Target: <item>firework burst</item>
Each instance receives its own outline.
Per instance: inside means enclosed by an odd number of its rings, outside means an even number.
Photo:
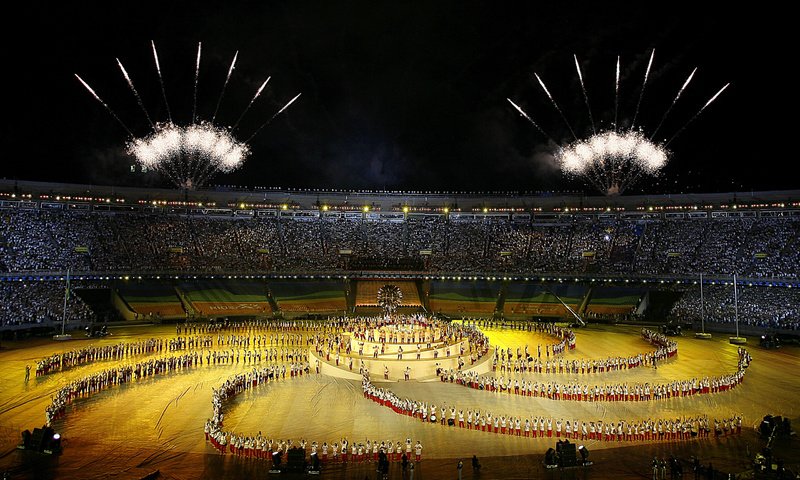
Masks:
[[[592,133],[582,138],[577,134],[540,76],[534,73],[535,78],[574,138],[573,142],[558,147],[554,153],[555,158],[564,174],[583,178],[605,195],[620,195],[643,175],[657,175],[667,162],[671,154],[667,146],[712,103],[730,84],[725,85],[714,95],[679,129],[668,140],[661,142],[654,140],[656,134],[692,79],[697,69],[692,71],[663,115],[659,123],[649,136],[645,134],[644,128],[636,124],[655,55],[654,49],[650,55],[639,93],[635,112],[630,126],[624,129],[618,129],[620,81],[620,57],[616,62],[614,89],[614,123],[608,128],[596,127],[584,81],[584,77],[577,56],[573,56],[580,86],[588,113]],[[517,112],[548,138],[553,139],[523,109],[511,100],[507,99]]]
[[[177,187],[191,190],[200,186],[212,175],[218,172],[226,173],[238,169],[250,153],[250,149],[247,144],[236,140],[227,129],[217,127],[207,121],[183,127],[168,122],[156,125],[153,132],[145,137],[132,139],[127,146],[127,152],[136,158],[140,165],[146,169],[161,170]]]
[[[263,82],[232,128],[223,127],[214,123],[221,103],[238,58],[238,52],[234,55],[210,121],[198,119],[197,100],[202,48],[199,43],[195,63],[191,123],[184,126],[173,121],[168,102],[158,55],[155,44],[151,42],[154,61],[168,118],[167,122],[153,122],[130,76],[118,58],[117,63],[129,88],[151,127],[151,131],[143,136],[136,136],[99,95],[79,75],[74,75],[90,93],[126,131],[130,137],[127,143],[127,153],[133,156],[143,171],[154,170],[165,176],[177,187],[183,189],[198,189],[215,174],[231,172],[241,167],[251,152],[248,142],[297,99],[300,94],[294,97],[243,141],[237,140],[233,133],[242,119],[259,97],[269,81],[270,76]]]
[[[640,132],[630,130],[622,132],[606,131],[594,134],[585,139],[581,139],[560,148],[557,153],[556,158],[565,173],[583,176],[602,192],[608,195],[619,194],[642,174],[655,174],[667,163],[669,152],[663,145],[652,142]]]

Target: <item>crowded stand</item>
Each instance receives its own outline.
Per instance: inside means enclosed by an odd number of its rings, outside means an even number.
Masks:
[[[5,210],[0,237],[0,272],[8,275],[53,272],[154,274],[164,272],[209,274],[222,273],[345,272],[359,269],[437,273],[592,274],[662,275],[694,278],[701,272],[707,275],[737,275],[754,279],[789,281],[798,279],[800,224],[798,217],[756,217],[696,219],[578,220],[547,222],[520,222],[505,217],[465,218],[440,215],[416,216],[388,221],[326,217],[233,217],[31,209]],[[3,326],[47,323],[63,316],[63,284],[27,281],[0,284],[0,321]],[[781,288],[768,289],[761,286],[743,289],[739,299],[739,320],[750,326],[798,329],[798,292]],[[706,319],[712,322],[733,322],[732,297],[720,286],[710,286],[706,293]],[[698,293],[690,288],[670,311],[676,319],[699,320]],[[71,295],[68,301],[69,321],[91,321],[96,316],[79,295]]]
[[[796,330],[800,329],[800,290],[785,288],[739,287],[738,294],[738,320],[740,324],[757,327]],[[733,285],[710,285],[703,288],[703,307],[704,321],[712,323],[734,323],[736,319]],[[699,287],[684,293],[671,310],[671,316],[679,320],[696,321],[701,320],[701,299]]]
[[[63,282],[0,282],[0,326],[49,324],[53,322],[60,322],[63,316],[65,291]],[[95,316],[90,307],[77,295],[72,294],[67,300],[68,317],[71,322],[85,322],[93,320]]]
[[[441,216],[403,221],[367,221],[338,218],[224,218],[155,214],[20,210],[3,216],[4,235],[0,248],[0,268],[7,272],[66,271],[185,271],[327,271],[347,269],[342,252],[353,258],[366,258],[377,268],[397,266],[396,259],[420,257],[420,251],[431,251],[425,269],[432,272],[482,273],[486,272],[621,273],[673,275],[711,274],[793,279],[798,277],[800,220],[780,217],[741,218],[737,219],[572,221],[559,223],[522,223],[503,218],[451,219]]]

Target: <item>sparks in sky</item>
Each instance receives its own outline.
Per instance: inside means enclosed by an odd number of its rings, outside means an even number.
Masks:
[[[256,134],[300,97],[299,93],[243,141],[237,140],[234,133],[243,117],[251,108],[267,85],[269,76],[261,85],[234,125],[229,128],[214,124],[221,102],[236,64],[238,52],[234,55],[210,122],[200,119],[197,110],[197,97],[201,60],[202,44],[198,42],[193,89],[193,102],[191,122],[185,126],[173,121],[168,102],[158,55],[155,44],[151,42],[155,65],[168,118],[166,122],[153,122],[131,77],[119,59],[117,63],[128,86],[151,127],[151,131],[143,136],[136,136],[99,95],[79,75],[74,75],[97,101],[112,115],[131,137],[127,143],[127,152],[132,155],[144,171],[151,170],[158,171],[166,177],[177,187],[183,189],[197,189],[216,174],[231,172],[241,167],[251,151],[248,144]]]
[[[582,177],[605,195],[617,195],[622,193],[643,175],[657,175],[667,162],[671,154],[667,146],[712,103],[730,84],[725,85],[714,95],[679,129],[667,140],[659,141],[654,138],[677,101],[691,81],[697,69],[692,71],[663,115],[659,123],[650,135],[645,135],[645,128],[636,124],[655,55],[655,49],[650,55],[641,85],[633,119],[627,128],[620,129],[617,120],[619,113],[620,77],[620,57],[616,62],[614,89],[614,122],[605,128],[596,125],[584,82],[584,78],[578,58],[574,55],[574,60],[579,82],[589,117],[591,132],[585,136],[578,135],[573,127],[538,73],[533,75],[548,98],[567,126],[573,138],[573,142],[557,147],[554,155],[564,174]],[[507,99],[517,112],[548,138],[552,139],[534,119],[511,99]]]

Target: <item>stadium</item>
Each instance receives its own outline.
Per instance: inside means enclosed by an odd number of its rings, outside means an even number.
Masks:
[[[41,26],[39,44],[8,37],[8,60],[21,87],[7,98],[6,159],[0,171],[0,470],[5,478],[151,479],[214,478],[446,479],[589,478],[792,478],[800,474],[795,432],[800,391],[800,190],[785,163],[790,137],[770,108],[786,101],[779,83],[787,78],[766,52],[782,54],[774,17],[760,27],[755,13],[659,11],[653,6],[618,9],[457,2],[348,4],[327,2],[264,3],[257,5],[158,5],[21,7],[18,23]],[[756,48],[766,56],[758,69],[740,68],[742,53]]]
[[[113,334],[78,348],[113,348],[150,341],[208,338],[211,344],[171,346],[183,354],[236,351],[237,360],[220,371],[182,372],[176,386],[165,386],[171,379],[147,379],[81,395],[48,421],[68,439],[89,442],[81,449],[146,448],[167,435],[169,448],[188,456],[211,455],[212,444],[203,441],[203,419],[211,415],[211,387],[191,401],[180,396],[183,389],[257,371],[268,359],[250,360],[250,349],[219,344],[244,333],[254,338],[312,334],[318,326],[351,319],[381,317],[378,290],[392,284],[403,293],[395,314],[477,327],[487,336],[491,351],[536,348],[546,347],[545,369],[559,342],[533,326],[556,325],[574,329],[574,346],[558,358],[568,361],[647,352],[639,331],[684,332],[678,339],[678,359],[666,359],[657,371],[596,372],[590,382],[657,384],[730,373],[738,347],[727,342],[730,335],[746,336],[753,363],[746,381],[736,391],[712,393],[712,403],[692,398],[638,402],[619,411],[617,402],[608,403],[609,417],[668,414],[743,416],[745,431],[754,437],[764,415],[772,411],[793,418],[796,384],[773,390],[773,385],[788,381],[772,365],[796,368],[797,357],[757,346],[763,334],[789,342],[797,338],[800,280],[797,275],[800,204],[797,191],[725,195],[593,197],[503,193],[289,191],[220,187],[186,196],[171,190],[145,189],[3,181],[2,305],[23,307],[2,312],[5,342],[39,332],[58,333],[63,323],[76,337],[105,324]],[[406,360],[350,345],[335,356],[305,339],[286,351],[302,350],[311,374],[292,385],[265,386],[224,407],[239,432],[254,435],[273,426],[282,437],[322,444],[331,425],[325,420],[296,424],[291,417],[343,416],[344,422],[328,443],[369,435],[371,422],[404,444],[408,435],[424,444],[426,459],[467,456],[470,448],[516,458],[547,449],[547,439],[494,438],[464,429],[455,436],[446,427],[423,425],[347,393],[359,381],[362,362],[377,379],[387,369],[386,379],[399,393],[496,409],[511,408],[501,394],[466,390],[442,372],[458,371],[529,376],[489,354],[472,359],[474,368],[451,366],[451,354],[409,343]],[[3,352],[11,381],[33,358],[42,357],[34,377],[44,390],[111,367],[110,360],[83,352],[77,365],[47,358],[59,349],[69,353],[75,347],[38,343],[15,354]],[[40,392],[8,388],[6,402],[17,418],[38,425],[42,415]],[[158,428],[133,434],[132,430],[163,412],[140,407],[130,412],[119,400],[147,404],[171,396],[180,407],[157,419]],[[670,451],[709,448],[738,451],[747,434],[739,438],[724,432],[724,445],[702,446],[702,441],[668,442]],[[556,415],[577,414],[572,402],[538,398],[538,406]],[[344,405],[326,405],[315,400],[322,389],[334,389]],[[621,445],[587,438],[581,441],[596,454]],[[123,363],[160,357],[158,350],[126,356]],[[279,423],[246,412],[267,406]],[[131,417],[103,422],[107,407]],[[634,445],[659,451],[665,444],[633,440]],[[220,329],[213,336],[194,333],[210,324]],[[572,372],[561,377],[582,385],[586,378]],[[712,333],[711,341],[692,337],[700,331]],[[771,401],[758,400],[762,389],[770,391]],[[402,380],[409,366],[414,387]],[[248,459],[239,468],[257,468],[258,463]],[[581,416],[594,414],[585,406],[578,404]],[[296,405],[294,394],[309,399]]]

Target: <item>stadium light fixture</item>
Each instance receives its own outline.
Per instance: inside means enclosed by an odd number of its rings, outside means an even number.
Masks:
[[[409,212],[409,208],[406,204],[406,206],[403,206],[402,210],[404,213],[408,213]]]
[[[369,206],[365,205],[363,208],[363,212],[367,213],[368,211],[369,213]]]

